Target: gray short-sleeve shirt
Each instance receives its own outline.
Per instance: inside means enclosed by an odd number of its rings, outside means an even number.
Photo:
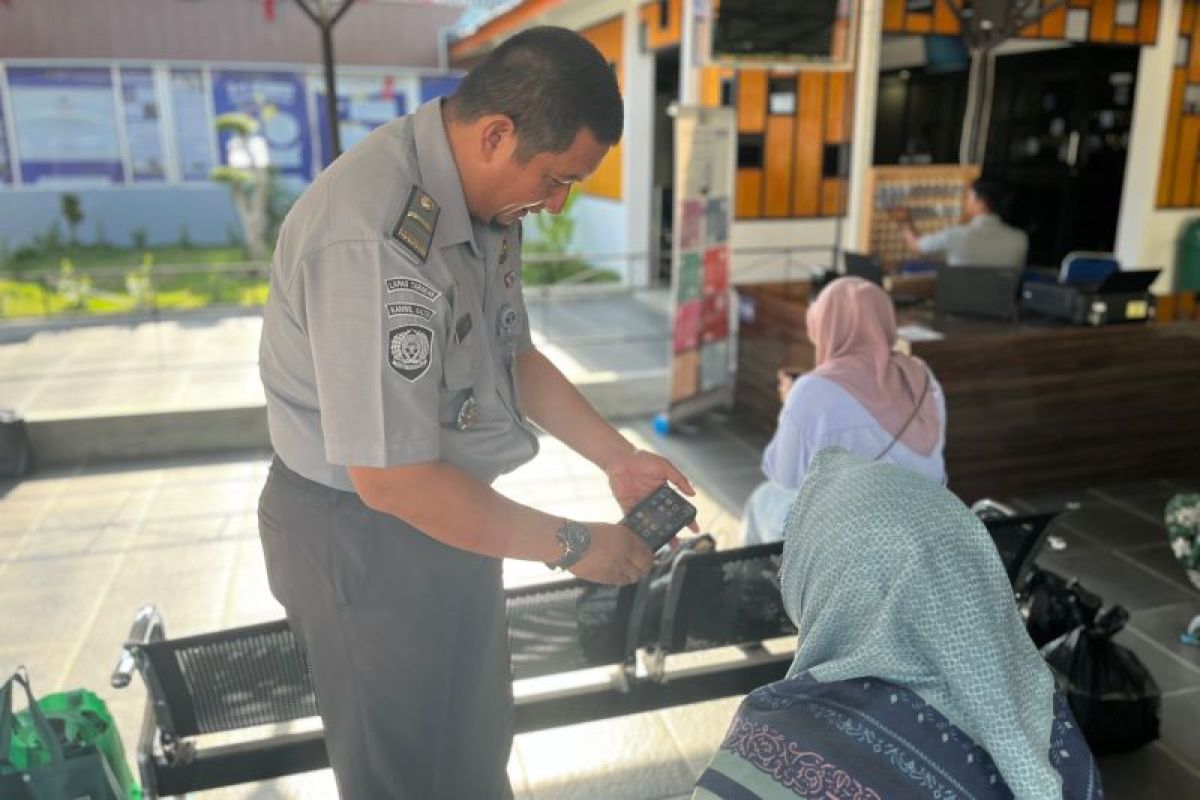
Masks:
[[[928,254],[944,253],[948,266],[1025,266],[1028,248],[1028,238],[1025,232],[1005,224],[997,215],[983,214],[962,225],[953,226],[921,236],[918,240],[918,248],[921,253]]]
[[[475,222],[469,216],[440,114],[440,101],[430,101],[412,114],[381,127],[332,164],[297,201],[284,223],[276,250],[260,348],[260,371],[266,393],[271,443],[289,468],[319,483],[352,492],[347,466],[387,467],[436,460],[452,463],[486,482],[530,459],[537,451],[536,436],[521,411],[515,376],[515,357],[533,346],[522,292],[519,223],[504,228]]]

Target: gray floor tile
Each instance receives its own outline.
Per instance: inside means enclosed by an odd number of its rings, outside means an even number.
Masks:
[[[1119,632],[1114,641],[1132,650],[1144,664],[1163,693],[1200,689],[1200,669],[1180,658],[1159,642],[1143,635],[1139,635],[1139,631],[1128,629]]]
[[[1105,793],[1106,800],[1145,800],[1149,798],[1191,798],[1200,797],[1200,774],[1185,765],[1158,745],[1153,743],[1132,753],[1105,756],[1098,761]]]
[[[516,744],[536,800],[599,798],[655,798],[686,792],[693,786],[694,779],[666,726],[656,714],[640,714],[614,721],[587,723],[517,736]]]
[[[739,696],[662,710],[659,714],[677,745],[694,777],[698,776],[707,766],[718,748],[741,701]]]
[[[1120,549],[1158,543],[1164,540],[1165,532],[1161,522],[1152,522],[1141,516],[1116,507],[1109,503],[1092,501],[1085,504],[1079,509],[1061,515],[1057,522],[1065,527],[1071,529],[1104,546],[1114,549]]]
[[[1153,571],[1157,576],[1186,590],[1195,590],[1196,588],[1188,579],[1184,568],[1180,565],[1171,551],[1164,530],[1164,539],[1160,544],[1122,551],[1121,557],[1131,560]]]
[[[1183,644],[1179,639],[1179,634],[1186,630],[1187,626],[1194,617],[1200,615],[1200,596],[1191,598],[1187,603],[1133,613],[1130,625],[1144,635],[1172,653],[1179,659],[1192,665],[1196,670],[1200,672],[1200,648]]]
[[[1197,721],[1200,717],[1200,689],[1172,697],[1169,702],[1164,704],[1162,711],[1162,743],[1171,753],[1179,757],[1186,763],[1200,770],[1200,736],[1197,736]]]
[[[1098,594],[1108,603],[1119,603],[1132,611],[1187,602],[1193,598],[1194,594],[1175,584],[1159,578],[1142,568],[1111,553],[1096,552],[1088,554],[1068,556],[1053,561],[1055,571],[1067,578],[1077,577],[1086,588]]]

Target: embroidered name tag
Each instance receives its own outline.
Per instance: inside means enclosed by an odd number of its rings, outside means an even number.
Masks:
[[[441,291],[418,279],[412,278],[393,278],[385,280],[386,289],[388,293],[403,291],[409,291],[420,295],[431,301],[438,299],[442,295]]]
[[[386,307],[388,316],[390,317],[401,316],[414,316],[429,320],[436,314],[435,310],[419,304],[409,303],[388,303]]]

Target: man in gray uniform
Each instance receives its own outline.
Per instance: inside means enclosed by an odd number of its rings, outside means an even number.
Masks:
[[[597,414],[557,369],[533,347],[522,293],[520,219],[531,211],[561,212],[572,184],[591,174],[622,131],[622,103],[612,71],[594,46],[564,28],[536,28],[514,36],[491,53],[464,80],[453,97],[424,104],[413,114],[383,126],[331,165],[299,199],[285,221],[275,254],[260,354],[275,459],[260,501],[260,528],[270,584],[309,657],[332,766],[344,798],[490,798],[511,796],[505,771],[512,740],[511,680],[500,558],[546,561],[592,581],[630,583],[649,570],[653,556],[635,534],[619,525],[559,519],[508,500],[488,487],[495,478],[534,457],[538,444],[531,420],[606,471],[616,500],[626,509],[667,479],[692,494],[686,479],[666,460],[635,448]]]
[[[907,248],[912,252],[929,255],[943,254],[948,266],[1025,266],[1028,249],[1028,236],[1024,231],[1006,224],[1000,216],[1008,192],[1002,185],[992,180],[976,179],[969,188],[964,209],[967,222],[923,235],[918,235],[906,208],[893,209],[892,215],[902,226]]]

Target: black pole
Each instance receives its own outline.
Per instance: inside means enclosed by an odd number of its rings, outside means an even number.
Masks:
[[[321,32],[326,92],[326,101],[331,151],[331,161],[341,155],[340,130],[333,50],[333,21],[322,18]]]
[[[343,0],[337,11],[331,15],[326,9],[324,0],[317,0],[320,13],[315,13],[308,5],[307,0],[295,0],[295,2],[320,30],[325,81],[328,132],[332,155],[331,161],[341,154],[340,136],[333,43],[333,29],[355,0]]]

